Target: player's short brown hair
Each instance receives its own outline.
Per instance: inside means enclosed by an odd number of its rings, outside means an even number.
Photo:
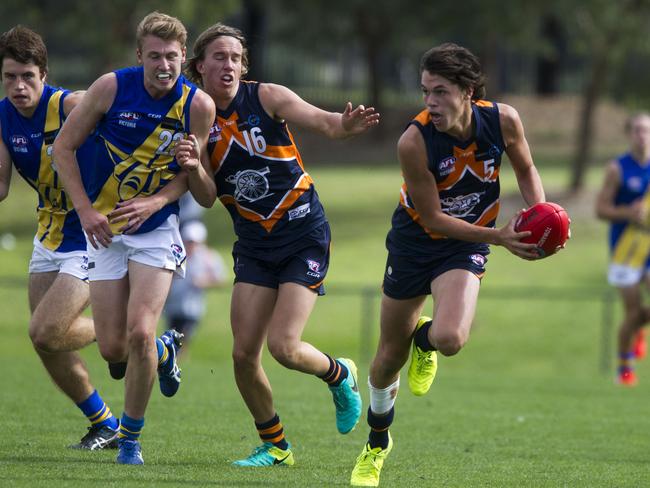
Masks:
[[[453,43],[444,43],[429,50],[422,56],[420,64],[420,72],[426,71],[432,74],[436,74],[445,78],[464,89],[472,91],[472,99],[476,100],[484,98],[486,94],[485,87],[485,76],[482,71],[479,59],[470,51],[463,47]]]
[[[0,35],[0,66],[5,58],[10,58],[20,63],[25,64],[32,63],[38,67],[44,76],[48,71],[48,57],[47,50],[42,38],[39,34],[28,28],[21,25],[18,25]]]

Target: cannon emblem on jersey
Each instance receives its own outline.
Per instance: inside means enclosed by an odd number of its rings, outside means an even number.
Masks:
[[[238,201],[245,200],[249,202],[253,202],[272,195],[268,193],[269,187],[268,179],[264,176],[271,171],[266,167],[259,171],[249,169],[237,172],[236,174],[228,176],[226,179],[227,182],[235,185],[234,198]]]

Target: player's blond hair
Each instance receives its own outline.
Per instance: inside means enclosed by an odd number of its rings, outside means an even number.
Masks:
[[[143,18],[139,24],[136,31],[136,40],[138,49],[142,50],[143,38],[150,35],[158,37],[166,41],[178,41],[183,49],[187,41],[187,32],[182,22],[176,18],[160,12],[154,11]]]
[[[201,75],[197,69],[197,63],[204,59],[207,46],[218,37],[227,36],[237,39],[242,44],[242,58],[241,62],[242,66],[242,78],[248,71],[248,51],[245,37],[242,32],[238,29],[221,23],[217,23],[208,28],[198,36],[193,46],[193,55],[188,61],[185,70],[185,74],[190,80],[196,84],[201,85],[202,81]]]
[[[639,111],[631,114],[625,121],[624,126],[624,130],[625,134],[630,134],[630,133],[635,122],[639,119],[645,118],[650,120],[650,113],[646,111]]]

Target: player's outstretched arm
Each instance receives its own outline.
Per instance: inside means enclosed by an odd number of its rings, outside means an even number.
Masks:
[[[545,202],[545,195],[541,179],[533,161],[532,155],[527,141],[525,137],[523,125],[517,111],[511,106],[504,104],[498,104],[501,129],[505,146],[505,151],[509,158],[515,174],[521,194],[525,202],[530,206],[536,203]]]
[[[188,176],[188,188],[197,202],[204,207],[211,207],[216,199],[216,187],[213,172],[211,168],[207,145],[210,128],[214,122],[216,115],[215,105],[211,97],[201,90],[197,90],[190,107],[191,133],[187,138],[179,141],[176,150],[176,158],[178,163],[186,172]]]
[[[101,245],[106,247],[111,241],[112,235],[107,217],[103,215],[94,209],[84,189],[75,152],[83,143],[92,132],[101,118],[109,109],[114,99],[117,88],[117,82],[114,73],[109,73],[101,77],[93,83],[86,94],[77,105],[78,109],[72,110],[62,127],[54,143],[53,150],[53,161],[67,194],[70,198],[79,216],[81,224],[91,244],[96,248]]]
[[[352,104],[348,101],[343,113],[329,112],[308,103],[291,90],[281,85],[262,83],[259,88],[259,95],[262,105],[269,115],[279,121],[285,121],[323,134],[328,137],[333,139],[350,137],[362,133],[375,126],[379,123],[380,115],[373,107],[366,107],[360,105],[353,109]]]
[[[0,137],[0,201],[2,201],[8,196],[12,173],[12,160],[10,154],[5,145],[3,140]]]

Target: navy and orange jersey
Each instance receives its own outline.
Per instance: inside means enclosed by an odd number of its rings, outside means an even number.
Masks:
[[[293,242],[327,221],[311,178],[304,168],[300,155],[286,123],[273,120],[261,105],[258,94],[259,82],[241,81],[237,94],[226,111],[217,110],[216,121],[211,130],[208,145],[219,199],[230,212],[238,240],[235,248],[240,252],[260,248],[268,249],[282,247]]]
[[[18,172],[38,194],[38,203],[37,212],[38,222],[37,237],[44,247],[52,251],[63,252],[86,250],[86,240],[77,214],[63,189],[62,183],[52,162],[52,145],[65,117],[63,106],[64,99],[70,92],[66,90],[45,85],[38,105],[33,115],[29,118],[22,116],[7,98],[0,101],[0,121],[2,129],[2,139]],[[92,176],[95,142],[92,136],[76,151],[83,182],[87,189]]]
[[[650,161],[637,162],[630,153],[626,153],[616,159],[620,174],[620,185],[614,199],[615,205],[629,205],[645,196],[650,187]],[[616,221],[611,223],[610,228],[609,239],[610,249],[613,250],[620,237],[625,229],[629,224],[627,221]]]
[[[472,103],[472,117],[474,134],[469,140],[461,141],[435,129],[428,110],[421,111],[409,124],[419,128],[425,142],[429,169],[434,175],[442,209],[448,215],[479,226],[494,227],[499,209],[499,174],[502,155],[505,149],[501,129],[497,104],[487,101],[480,100]],[[392,226],[387,238],[387,247],[392,253],[406,255],[412,254],[429,255],[440,254],[467,244],[433,232],[421,224],[420,217],[409,196],[407,187],[403,183],[399,204],[393,215]]]
[[[190,120],[190,105],[197,88],[181,75],[169,94],[159,99],[153,99],[144,87],[144,72],[142,67],[132,67],[115,71],[117,82],[117,90],[113,104],[98,124],[97,132],[101,140],[97,170],[98,190],[90,195],[94,208],[106,216],[116,207],[117,202],[126,201],[138,196],[148,196],[158,192],[179,173],[180,167],[175,158],[173,150],[177,142],[189,134]],[[149,232],[163,223],[171,213],[178,214],[178,202],[167,205],[147,219],[136,233]],[[111,225],[113,233],[118,233],[123,221]]]

